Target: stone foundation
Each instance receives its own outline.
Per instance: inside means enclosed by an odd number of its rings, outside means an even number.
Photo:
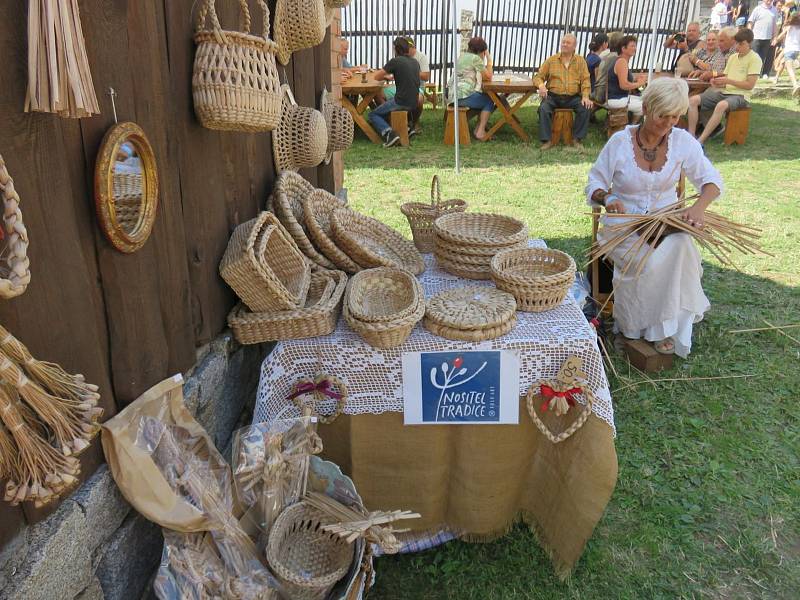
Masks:
[[[55,513],[40,523],[25,528],[0,553],[0,599],[39,600],[139,600],[145,594],[160,560],[163,541],[160,528],[137,514],[120,494],[107,468],[104,464],[86,483],[62,503]],[[197,364],[185,377],[184,395],[187,405],[208,432],[218,447],[228,457],[232,431],[250,422],[262,360],[268,350],[267,346],[239,346],[227,332],[199,351]]]

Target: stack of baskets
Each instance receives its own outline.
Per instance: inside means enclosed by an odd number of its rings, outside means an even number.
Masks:
[[[486,280],[491,279],[491,270],[490,266],[493,256],[502,250],[527,247],[528,227],[520,221],[511,217],[495,214],[469,213],[450,213],[437,218],[434,224],[435,238],[435,254],[439,267],[456,276],[469,279]]]
[[[454,340],[478,342],[496,338],[509,333],[516,323],[515,313],[517,306],[514,297],[510,294],[491,287],[475,286],[449,289],[436,295],[428,302],[423,324],[426,329],[438,336]]]
[[[343,313],[349,326],[362,336],[367,343],[376,348],[391,348],[402,344],[408,337],[416,324],[424,316],[426,307],[422,287],[418,280],[409,272],[397,268],[382,267],[360,271],[351,278],[346,291]]]
[[[435,248],[435,238],[434,223],[437,218],[446,214],[465,211],[468,205],[464,200],[452,199],[442,202],[438,175],[434,175],[431,186],[431,200],[429,204],[418,202],[405,203],[401,207],[401,211],[407,218],[411,229],[414,243],[418,250],[425,253],[433,252]]]
[[[491,263],[492,278],[497,288],[512,294],[516,300],[519,310],[530,312],[542,312],[556,307],[562,303],[574,281],[576,268],[574,260],[566,253],[552,249],[523,248],[506,250],[495,255]]]

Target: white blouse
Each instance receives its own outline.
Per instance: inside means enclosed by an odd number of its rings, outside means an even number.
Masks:
[[[682,169],[688,179],[698,191],[707,183],[715,184],[722,192],[723,186],[720,174],[705,155],[699,142],[685,130],[673,126],[667,141],[667,155],[665,164],[659,171],[649,172],[642,169],[636,163],[632,130],[634,126],[628,126],[622,131],[616,133],[607,142],[590,171],[585,191],[588,205],[595,206],[590,196],[598,189],[608,190],[613,188],[613,192],[623,203],[627,214],[646,214],[677,201],[676,188]]]

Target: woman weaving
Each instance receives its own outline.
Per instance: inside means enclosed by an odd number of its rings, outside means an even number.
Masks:
[[[705,210],[721,193],[722,185],[720,174],[705,156],[699,143],[687,131],[673,127],[688,108],[688,87],[685,80],[659,77],[648,86],[642,98],[645,121],[640,125],[627,127],[610,138],[590,172],[586,193],[589,205],[603,205],[608,213],[647,214],[677,202],[676,188],[682,171],[700,193],[697,200],[683,211],[682,218],[691,226],[703,229]],[[650,340],[658,352],[686,357],[690,351],[693,324],[701,320],[710,305],[701,286],[702,269],[700,255],[688,233],[673,233],[664,237],[648,258],[640,272],[632,268],[625,272],[625,266],[640,259],[650,248],[646,245],[626,255],[638,238],[635,233],[610,253],[614,266],[615,329],[628,338]],[[604,226],[622,222],[622,219],[602,216],[598,240],[601,245],[609,241],[610,235]]]

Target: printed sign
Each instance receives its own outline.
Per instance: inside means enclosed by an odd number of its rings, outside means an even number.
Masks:
[[[438,352],[403,353],[404,424],[517,424],[519,416],[519,360],[514,352],[506,350]]]

